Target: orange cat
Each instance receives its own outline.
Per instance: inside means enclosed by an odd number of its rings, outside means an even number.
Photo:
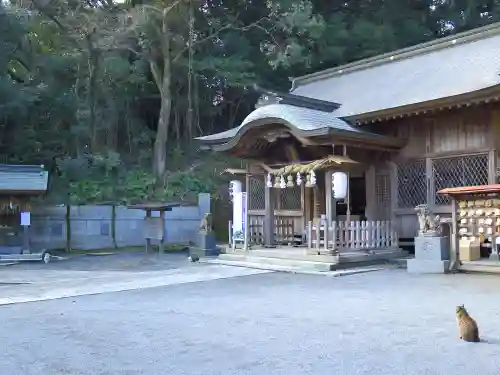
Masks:
[[[464,306],[465,305],[461,305],[456,307],[456,312],[457,320],[459,328],[459,338],[465,341],[470,342],[480,342],[478,327],[476,322],[468,313]]]

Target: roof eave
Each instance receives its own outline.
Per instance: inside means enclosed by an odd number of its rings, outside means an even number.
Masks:
[[[349,116],[342,117],[346,120],[353,122],[359,125],[378,122],[417,115],[425,114],[429,112],[446,109],[451,109],[459,107],[468,106],[475,104],[483,104],[500,100],[500,83],[489,87],[471,92],[424,102],[411,104],[403,106]]]
[[[277,123],[282,124],[289,127],[290,133],[295,136],[307,138],[318,136],[328,135],[330,128],[323,128],[315,130],[307,131],[301,130],[291,126],[281,119],[275,118],[268,118],[254,121],[248,124],[249,126],[243,128],[231,139],[229,141],[217,144],[205,145],[209,147],[211,150],[219,152],[228,152],[235,148],[238,144],[241,139],[248,131],[257,127],[264,126],[270,123]]]
[[[366,143],[375,142],[383,146],[398,149],[402,148],[405,145],[406,141],[404,140],[386,136],[373,133],[361,132],[353,132],[340,130],[329,128],[324,128],[312,131],[307,131],[295,130],[300,137],[311,138],[325,136],[336,136],[346,140],[369,141]],[[244,133],[240,133],[242,134],[230,140],[230,141],[217,144],[207,144],[202,146],[202,150],[209,150],[217,152],[229,152],[237,146]]]
[[[42,195],[48,192],[46,191],[48,190],[12,190],[10,189],[6,190],[0,189],[0,196],[9,196],[20,195],[24,195],[28,196],[28,195],[32,196],[37,195]]]
[[[402,139],[397,138],[378,134],[369,132],[359,132],[346,131],[334,129],[330,129],[329,135],[335,136],[339,136],[346,140],[373,141],[380,145],[385,146],[396,148],[401,148],[405,145],[406,141]]]

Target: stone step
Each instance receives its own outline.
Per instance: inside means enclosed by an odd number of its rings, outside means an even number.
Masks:
[[[280,266],[301,269],[326,272],[334,269],[336,263],[333,258],[330,263],[323,261],[316,261],[296,259],[271,257],[265,257],[233,253],[233,254],[220,254],[217,260],[227,262],[239,262],[248,263],[253,265],[270,266]]]
[[[310,270],[298,267],[294,267],[279,265],[274,265],[259,263],[254,263],[242,261],[232,261],[226,260],[212,259],[208,260],[204,259],[199,261],[202,262],[221,265],[228,266],[249,268],[272,271],[281,272],[300,273],[321,274],[325,274],[329,272],[321,271]]]
[[[359,267],[386,264],[391,260],[402,259],[397,264],[403,269],[407,262],[403,258],[408,256],[407,251],[395,250],[382,251],[375,254],[360,252],[344,253],[339,256],[325,255],[311,255],[303,252],[297,251],[263,250],[251,250],[247,252],[239,252],[220,254],[218,259],[222,261],[231,261],[251,263],[252,265],[259,264],[265,266],[277,266],[290,267],[325,272],[325,271],[340,270]]]
[[[331,255],[326,255],[308,254],[306,249],[295,249],[291,250],[273,249],[251,249],[246,252],[239,249],[235,251],[228,249],[227,248],[225,252],[220,254],[221,255],[227,254],[228,255],[232,255],[251,256],[265,258],[274,258],[304,261],[308,261],[321,262],[328,263],[337,262],[338,257]]]
[[[387,266],[375,267],[349,267],[349,269],[341,269],[330,271],[322,271],[307,269],[300,267],[293,267],[281,265],[274,265],[259,263],[255,263],[240,261],[233,261],[214,259],[209,259],[205,258],[200,260],[200,262],[228,266],[249,268],[279,272],[295,273],[299,274],[314,275],[319,275],[333,277],[343,276],[385,270]]]
[[[377,251],[372,253],[361,251],[344,252],[340,254],[339,263],[350,263],[371,262],[375,262],[384,263],[391,259],[404,258],[408,256],[408,252],[400,249],[390,249],[392,250]]]
[[[475,273],[483,273],[496,274],[500,274],[500,263],[496,262],[480,261],[472,261],[468,262],[463,260],[458,270],[462,272]]]
[[[394,265],[399,268],[406,269],[408,260],[414,258],[412,257],[408,257],[404,258],[399,258],[391,259],[387,260],[387,263],[393,265]]]

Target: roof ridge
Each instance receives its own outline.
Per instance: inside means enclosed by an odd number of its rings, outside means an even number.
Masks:
[[[303,84],[309,83],[318,80],[331,77],[337,74],[341,74],[364,69],[392,62],[397,58],[400,60],[455,46],[467,43],[472,41],[485,39],[500,34],[500,22],[491,23],[491,24],[456,34],[436,39],[401,49],[382,54],[356,61],[346,64],[337,66],[291,79],[292,83],[291,91]]]

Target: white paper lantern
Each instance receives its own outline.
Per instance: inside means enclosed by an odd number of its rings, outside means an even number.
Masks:
[[[332,175],[332,187],[333,195],[335,199],[345,199],[347,195],[348,181],[348,177],[347,173],[341,172],[334,172]]]
[[[272,178],[272,177],[270,173],[268,173],[267,178],[267,186],[268,188],[272,188],[273,187]]]

